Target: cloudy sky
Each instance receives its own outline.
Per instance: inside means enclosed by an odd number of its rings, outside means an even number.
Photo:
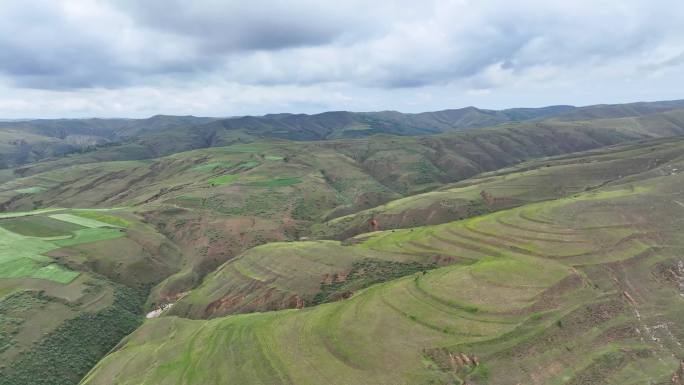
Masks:
[[[328,110],[395,110],[412,112],[474,106],[489,108],[559,104],[581,105],[684,98],[684,0],[575,0],[553,2],[546,0],[336,0],[246,0],[0,0],[0,118],[51,117],[144,117],[159,113],[223,116],[277,112],[318,112]]]

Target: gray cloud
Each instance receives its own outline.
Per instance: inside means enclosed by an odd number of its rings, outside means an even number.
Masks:
[[[550,103],[570,103],[568,87],[573,86],[575,98],[595,94],[597,85],[627,92],[657,84],[668,95],[681,84],[659,80],[682,72],[684,45],[684,3],[676,0],[583,0],[554,4],[541,0],[506,1],[444,0],[411,1],[397,0],[324,2],[309,0],[194,1],[170,0],[4,0],[0,12],[0,89],[10,93],[0,97],[0,114],[20,114],[25,94],[36,98],[68,95],[67,111],[102,113],[115,97],[132,98],[143,95],[156,101],[159,109],[182,108],[184,102],[201,111],[224,111],[226,115],[240,111],[307,110],[375,105],[390,109],[402,104],[409,109],[434,109],[470,99],[506,105],[500,97],[520,93],[554,94],[547,87],[560,90]],[[124,101],[132,114],[155,107],[134,99]],[[103,103],[77,102],[79,98],[101,98]],[[203,96],[203,105],[186,95]],[[45,103],[47,109],[59,109],[58,104]],[[415,101],[397,100],[415,94]],[[521,100],[513,96],[508,106]],[[241,93],[229,94],[219,89]]]
[[[125,0],[116,3],[142,25],[174,34],[195,38],[198,44],[208,51],[230,52],[237,50],[271,50],[329,43],[345,34],[350,35],[364,18],[355,7],[363,5],[359,3],[308,1],[275,1],[253,0],[248,2],[236,1],[201,0],[191,2],[180,0],[152,0],[143,2],[130,0]]]

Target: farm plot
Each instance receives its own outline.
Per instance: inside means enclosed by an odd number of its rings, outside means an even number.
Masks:
[[[58,214],[53,214],[48,217],[61,221],[78,225],[88,228],[96,228],[116,226],[109,223],[106,223],[93,218],[89,218],[79,215],[75,215],[69,214],[62,213]]]
[[[69,283],[79,275],[79,272],[71,271],[52,262],[52,259],[41,254],[58,247],[49,241],[33,237],[26,237],[19,234],[8,231],[4,229],[0,229],[0,278],[37,278],[50,280],[61,283]]]
[[[0,279],[23,278],[33,278],[47,280],[65,284],[74,280],[80,273],[67,268],[55,263],[53,259],[42,254],[61,247],[93,242],[125,236],[123,229],[115,225],[94,219],[65,213],[48,215],[52,211],[40,211],[24,213],[8,213],[0,221]]]
[[[42,216],[23,216],[5,219],[0,219],[0,226],[8,230],[21,235],[32,237],[46,237],[65,236],[69,235],[74,231],[85,228],[78,224],[65,222],[54,218]]]
[[[118,216],[106,214],[100,210],[75,210],[72,214],[82,217],[91,219],[108,224],[109,225],[120,227],[128,227],[132,224],[127,220]]]
[[[74,232],[74,237],[54,240],[51,242],[61,247],[94,242],[122,237],[126,234],[123,229],[113,228],[88,228],[86,229],[78,230]]]
[[[226,174],[228,175],[224,175],[214,178],[213,178],[208,181],[211,187],[218,186],[229,185],[233,183],[239,179],[241,175],[237,174]]]
[[[210,172],[219,170],[223,169],[227,169],[231,168],[233,164],[227,161],[215,161],[217,162],[212,162],[204,164],[199,165],[192,168],[191,170],[201,172]]]

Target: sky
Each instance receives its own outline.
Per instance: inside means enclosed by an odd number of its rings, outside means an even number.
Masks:
[[[0,0],[0,118],[146,117],[157,114],[209,116],[256,115],[281,112],[312,113],[332,110],[420,112],[471,106],[496,109],[564,104],[581,105],[679,99],[684,98],[684,0],[419,0],[290,0],[286,1],[264,0]]]

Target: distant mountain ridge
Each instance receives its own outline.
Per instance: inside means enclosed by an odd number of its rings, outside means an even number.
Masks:
[[[423,135],[465,130],[507,123],[547,118],[572,111],[577,107],[569,106],[551,106],[539,108],[518,108],[503,110],[489,110],[472,107],[420,113],[403,113],[395,111],[363,112],[334,111],[311,115],[303,114],[270,114],[259,117],[249,116],[217,120],[208,124],[206,128],[218,128],[232,130],[245,130],[248,134],[266,137],[300,140],[316,140],[363,137],[375,134],[414,135]]]
[[[359,138],[382,134],[409,136],[456,132],[505,124],[547,120],[567,121],[635,117],[684,108],[684,100],[577,107],[562,105],[534,108],[516,108],[500,110],[481,109],[474,107],[419,113],[404,113],[393,111],[365,112],[333,111],[310,115],[286,113],[223,118],[159,115],[144,119],[103,119],[99,118],[79,119],[45,119],[14,121],[0,121],[0,168],[10,168],[52,157],[57,157],[76,152],[90,151],[99,147],[120,143],[126,146],[126,154],[132,159],[164,155],[174,152],[271,138],[301,141]]]
[[[0,130],[24,130],[29,133],[62,139],[70,135],[90,135],[112,140],[139,135],[145,132],[162,130],[184,125],[193,125],[207,123],[218,118],[186,116],[157,115],[144,119],[110,118],[64,119],[44,119],[9,121],[0,121]]]

